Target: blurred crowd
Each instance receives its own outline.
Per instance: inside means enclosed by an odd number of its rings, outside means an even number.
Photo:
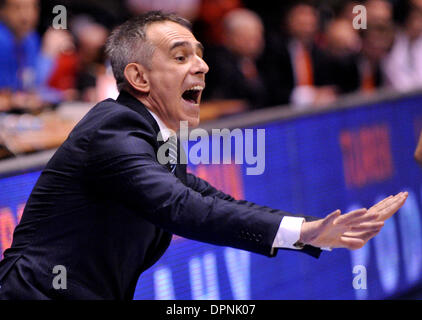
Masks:
[[[151,10],[175,12],[192,21],[194,34],[205,46],[205,59],[210,67],[202,102],[216,108],[224,108],[226,101],[239,102],[243,111],[278,105],[301,109],[323,106],[334,102],[345,94],[370,94],[382,88],[404,91],[422,88],[422,0],[374,0],[360,1],[348,0],[300,1],[194,0],[127,0],[123,1],[101,0],[41,0],[0,0],[0,112],[36,113],[68,101],[80,101],[94,103],[108,97],[117,97],[117,91],[107,58],[104,53],[104,44],[112,28],[130,17]],[[60,21],[65,29],[53,28],[54,7],[61,4],[66,10],[65,19]],[[363,12],[355,9],[364,6],[367,20],[357,17]]]

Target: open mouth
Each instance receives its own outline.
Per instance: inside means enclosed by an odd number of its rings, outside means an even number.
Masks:
[[[182,94],[182,98],[186,101],[193,104],[199,104],[199,100],[201,92],[203,89],[203,87],[199,86],[195,86],[187,90]]]

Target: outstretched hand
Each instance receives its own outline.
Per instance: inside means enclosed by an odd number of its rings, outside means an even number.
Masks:
[[[381,230],[386,220],[388,219],[402,207],[408,196],[408,192],[402,192],[394,196],[389,196],[373,206],[368,210],[364,208],[355,210],[345,214],[341,215],[340,210],[334,211],[323,219],[303,223],[301,231],[300,242],[317,247],[344,248],[354,250],[362,247]]]

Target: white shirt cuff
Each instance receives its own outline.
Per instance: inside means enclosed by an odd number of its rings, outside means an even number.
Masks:
[[[300,250],[301,248],[293,246],[300,238],[301,227],[305,219],[301,217],[297,217],[285,216],[282,220],[273,243],[271,253],[273,253],[275,248],[286,248]],[[326,251],[332,251],[332,248],[328,247],[322,247],[319,249]]]
[[[298,217],[284,216],[280,224],[279,228],[273,243],[273,248],[280,248],[299,249],[293,245],[299,240],[300,236],[302,223],[306,220],[302,217]]]

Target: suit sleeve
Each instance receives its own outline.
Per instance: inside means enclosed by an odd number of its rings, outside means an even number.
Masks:
[[[269,256],[274,256],[271,252],[272,244],[281,221],[282,217],[256,208],[243,205],[214,196],[202,194],[185,185],[162,165],[157,162],[155,151],[151,143],[151,134],[145,124],[131,114],[110,116],[110,120],[96,129],[89,140],[85,169],[90,189],[94,188],[95,192],[109,201],[115,201],[129,207],[139,214],[140,218],[144,219],[171,233],[187,238],[212,244],[237,248]]]
[[[204,196],[208,196],[217,197],[221,199],[235,203],[241,206],[244,206],[262,211],[268,213],[278,215],[282,217],[287,216],[303,217],[307,221],[312,221],[320,219],[316,217],[296,214],[292,214],[281,210],[275,209],[265,206],[258,205],[252,202],[244,200],[236,200],[231,196],[220,191],[215,188],[206,181],[192,174],[188,173],[187,176],[187,185]],[[301,252],[306,253],[314,257],[318,258],[321,253],[321,249],[319,248],[308,245],[305,245]],[[278,249],[287,250],[293,250],[291,249],[283,248],[279,248],[274,251],[277,251]]]

